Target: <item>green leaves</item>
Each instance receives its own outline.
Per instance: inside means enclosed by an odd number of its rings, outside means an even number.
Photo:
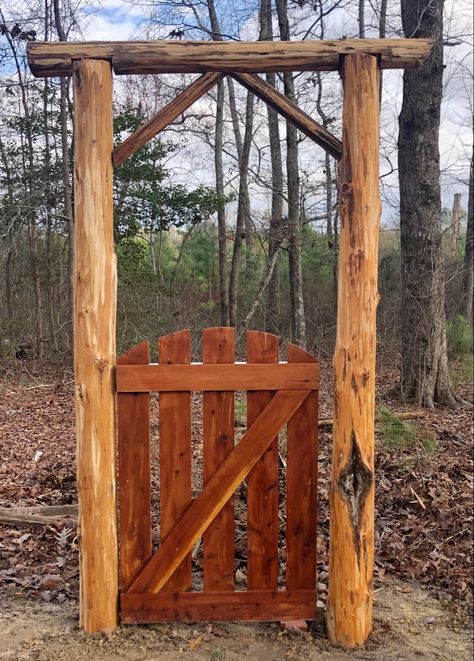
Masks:
[[[116,239],[120,241],[127,237],[136,236],[143,232],[148,234],[168,230],[172,227],[180,228],[186,225],[194,225],[208,219],[217,209],[221,202],[214,188],[203,186],[191,189],[180,183],[172,183],[169,172],[164,165],[165,158],[170,156],[176,150],[175,146],[155,138],[148,143],[119,167],[115,174],[115,219]],[[126,132],[133,131],[145,121],[140,112],[128,104],[121,108],[114,123],[114,127],[117,137]]]

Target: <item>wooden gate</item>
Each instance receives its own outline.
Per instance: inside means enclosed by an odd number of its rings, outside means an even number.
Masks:
[[[276,336],[251,330],[247,334],[247,363],[235,363],[235,337],[233,328],[208,328],[202,332],[202,363],[191,363],[191,336],[187,329],[159,339],[159,364],[149,364],[148,340],[133,348],[118,359],[116,374],[118,405],[120,593],[121,620],[125,623],[178,621],[315,619],[316,612],[316,486],[319,365],[313,356],[289,343],[287,364],[279,362],[279,341]],[[235,591],[234,526],[233,492],[247,478],[247,590]],[[150,415],[150,394],[153,390],[159,393],[160,547],[152,550]],[[191,392],[203,391],[203,490],[194,500],[191,491]],[[279,499],[279,470],[278,433],[286,424],[286,554],[285,589],[279,589],[278,575]],[[234,441],[234,391],[247,391],[247,431],[236,445]],[[202,537],[204,590],[192,591],[192,550]]]

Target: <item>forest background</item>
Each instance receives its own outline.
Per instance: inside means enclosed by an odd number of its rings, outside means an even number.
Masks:
[[[379,262],[378,361],[400,364],[402,397],[431,407],[436,401],[457,406],[456,382],[472,374],[472,258],[473,236],[472,127],[472,19],[469,1],[416,0],[249,0],[232,4],[226,0],[107,0],[97,3],[68,0],[30,0],[1,6],[0,17],[0,324],[0,350],[5,361],[32,358],[69,364],[72,350],[72,290],[74,195],[72,181],[73,145],[71,85],[69,79],[33,79],[24,58],[30,40],[135,39],[297,40],[360,37],[433,36],[437,42],[433,55],[420,72],[384,72],[381,102],[381,188],[383,207]],[[203,327],[231,324],[242,334],[249,327],[276,333],[324,356],[332,355],[336,329],[338,240],[339,224],[336,161],[230,78],[222,82],[154,140],[115,171],[115,232],[119,282],[117,343],[119,353],[147,337],[152,339],[177,329],[191,328],[196,342]],[[194,76],[172,75],[115,78],[115,139],[117,144],[191,83]],[[338,73],[266,74],[266,79],[337,136],[341,131],[342,94]]]

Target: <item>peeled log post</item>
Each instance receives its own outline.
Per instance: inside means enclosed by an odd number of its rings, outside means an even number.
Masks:
[[[376,57],[364,54],[344,56],[342,67],[344,89],[342,158],[340,162],[340,205],[341,227],[340,239],[337,335],[334,359],[335,381],[335,402],[330,510],[329,588],[327,622],[329,638],[334,643],[349,649],[365,642],[372,628],[372,591],[374,548],[374,445],[375,375],[378,235],[381,209],[379,191],[379,71]]]
[[[110,62],[88,59],[74,63],[73,76],[75,110],[74,114],[75,148],[74,181],[75,189],[74,348],[77,455],[77,477],[79,508],[80,572],[80,625],[88,632],[112,630],[117,626],[118,608],[118,569],[115,472],[115,415],[113,374],[115,362],[116,266],[113,242],[112,153],[112,75]]]

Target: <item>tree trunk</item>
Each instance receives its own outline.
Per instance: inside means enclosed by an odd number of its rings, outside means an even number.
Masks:
[[[381,0],[379,18],[379,38],[383,40],[386,36],[386,28],[387,12],[387,8],[388,0]],[[380,103],[382,103],[383,79],[383,73],[380,69],[380,76],[379,95]]]
[[[358,34],[359,38],[365,38],[365,0],[359,0],[358,9]]]
[[[71,179],[71,171],[69,157],[68,130],[68,102],[69,78],[60,78],[60,116],[61,138],[62,174],[63,186],[64,214],[67,224],[68,250],[68,276],[67,295],[69,316],[72,320],[72,287],[73,267],[74,229],[73,225],[74,221]],[[53,0],[54,17],[56,30],[58,34],[59,40],[63,42],[67,40],[67,36],[62,23],[59,6],[59,0]]]
[[[227,248],[226,223],[224,197],[223,144],[224,118],[224,107],[225,95],[224,80],[218,82],[217,91],[216,121],[215,128],[215,150],[214,154],[216,185],[216,191],[220,199],[217,211],[218,235],[219,284],[220,318],[220,322],[223,327],[229,325],[229,313],[227,283]]]
[[[3,142],[0,137],[0,157],[4,166],[6,191],[7,193],[6,199],[8,203],[6,216],[8,228],[6,234],[7,242],[5,260],[5,273],[4,277],[5,283],[5,297],[7,313],[9,324],[13,320],[14,314],[13,304],[12,285],[13,252],[14,244],[14,225],[13,216],[14,198],[13,185],[10,168],[7,155],[4,146]],[[4,214],[5,212],[5,204],[4,206]]]
[[[452,211],[451,226],[451,255],[453,259],[456,259],[458,250],[459,237],[459,233],[461,214],[461,201],[462,195],[459,193],[455,193],[454,198]]]
[[[279,314],[280,310],[278,259],[274,257],[279,250],[282,239],[283,193],[283,172],[278,113],[267,104],[268,127],[270,148],[272,192],[271,199],[271,209],[268,238],[268,255],[269,263],[274,265],[267,288],[266,328],[271,333],[280,334]],[[273,40],[272,11],[272,0],[261,0],[260,17],[260,40]],[[266,82],[276,89],[276,75],[272,73],[266,73]]]
[[[291,336],[292,342],[304,348],[306,344],[306,332],[304,306],[301,257],[301,224],[299,202],[299,178],[298,155],[298,142],[297,129],[288,121],[286,125],[287,139],[287,164],[289,249],[290,320],[291,324]],[[276,0],[276,5],[280,31],[281,41],[290,41],[290,34],[287,10],[287,0]],[[293,76],[292,72],[284,72],[284,87],[285,95],[295,102],[295,89]]]
[[[253,95],[247,97],[246,116],[244,134],[244,141],[242,141],[236,102],[234,84],[232,78],[227,78],[228,85],[230,110],[236,145],[236,150],[239,163],[239,200],[238,215],[244,216],[240,223],[245,229],[247,271],[250,271],[251,257],[251,253],[253,245],[253,231],[251,215],[250,197],[247,184],[248,180],[248,160],[245,168],[246,148],[246,136],[252,137],[253,123],[253,110],[254,102]],[[249,115],[249,100],[251,103],[251,111]]]
[[[44,339],[42,314],[43,306],[42,291],[39,268],[39,245],[36,212],[36,202],[37,188],[35,184],[34,151],[32,124],[28,99],[27,87],[21,62],[17,50],[17,46],[7,29],[4,34],[9,45],[17,74],[21,103],[24,115],[24,126],[27,156],[24,162],[24,177],[26,185],[26,197],[29,197],[29,203],[31,210],[27,218],[29,248],[30,252],[30,269],[33,288],[35,305],[34,340],[36,357],[43,357],[43,343]],[[0,17],[4,22],[4,18],[0,8]]]
[[[431,408],[435,402],[455,406],[456,402],[448,370],[445,303],[444,269],[441,236],[441,200],[440,196],[439,133],[443,75],[443,0],[401,0],[403,30],[407,37],[434,37],[435,43],[432,53],[419,70],[404,71],[403,80],[403,101],[399,121],[398,159],[399,165],[402,293],[401,346],[401,394],[404,399]]]
[[[217,211],[218,231],[219,286],[220,318],[220,324],[227,327],[230,323],[229,314],[229,305],[227,285],[227,244],[224,196],[225,195],[224,184],[223,153],[225,88],[223,79],[217,84],[217,99],[215,133],[215,147],[214,154],[216,185],[216,190],[220,199],[219,206]],[[215,7],[213,0],[208,0],[207,4],[213,39],[217,41],[221,41],[220,27]]]
[[[248,173],[250,152],[253,129],[254,101],[254,95],[248,91],[247,98],[246,107],[245,130],[240,159],[239,160],[239,194],[235,234],[229,285],[229,309],[230,325],[234,327],[237,323],[238,289],[240,262],[242,247],[242,238],[246,236],[247,224],[250,219],[250,200],[248,192]]]
[[[468,319],[472,320],[473,306],[474,265],[474,174],[474,153],[471,158],[469,184],[468,213],[463,274],[462,289],[462,308]]]

